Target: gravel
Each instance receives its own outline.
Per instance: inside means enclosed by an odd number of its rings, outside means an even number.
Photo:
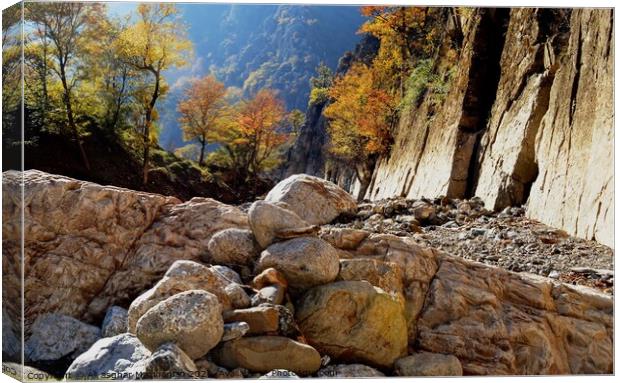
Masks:
[[[500,212],[493,212],[485,209],[480,199],[463,200],[444,198],[409,200],[398,198],[360,204],[356,216],[341,217],[331,226],[361,229],[373,232],[412,237],[422,244],[437,248],[453,255],[518,272],[529,272],[573,284],[586,285],[613,295],[613,249],[596,242],[573,237],[561,230],[553,228],[526,217],[524,207],[509,207]]]

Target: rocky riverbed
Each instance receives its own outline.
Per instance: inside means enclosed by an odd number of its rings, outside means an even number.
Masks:
[[[522,230],[501,228],[503,220],[526,222],[517,210],[494,215],[483,210],[477,201],[416,201],[394,200],[358,205],[350,195],[332,183],[306,175],[291,176],[274,187],[265,199],[240,208],[200,197],[184,202],[167,197],[89,183],[35,171],[23,172],[26,195],[25,247],[29,255],[26,264],[25,364],[68,380],[77,379],[329,377],[496,375],[607,374],[613,372],[613,299],[601,291],[530,273],[516,272],[466,259],[454,242],[486,238],[494,229],[502,242],[505,231],[515,230],[518,238],[535,232],[534,226]],[[18,258],[19,243],[14,237],[20,215],[20,200],[14,196],[23,177],[7,171],[4,176],[3,201],[4,262]],[[19,316],[13,301],[5,298],[3,310],[3,352],[8,360],[19,360]],[[4,267],[4,297],[19,296],[20,270]],[[454,248],[432,242],[443,230],[456,232],[444,240]],[[536,238],[565,238],[563,234],[545,232]],[[486,226],[471,223],[487,219]]]
[[[526,217],[524,207],[509,207],[500,212],[487,211],[480,199],[461,200],[445,198],[410,200],[394,198],[360,204],[355,215],[341,217],[330,227],[363,229],[376,233],[387,233],[402,237],[411,237],[418,243],[442,250],[449,254],[518,272],[529,272],[568,283],[593,287],[609,294],[613,294],[614,277],[613,266],[614,251],[607,246],[567,235],[564,231],[553,228]]]

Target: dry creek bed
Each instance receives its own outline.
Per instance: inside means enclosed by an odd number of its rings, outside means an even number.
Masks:
[[[481,200],[475,197],[469,200],[450,199],[445,198],[410,200],[400,198],[361,203],[355,216],[341,217],[329,227],[344,227],[411,237],[421,243],[444,251],[450,254],[517,272],[528,272],[556,279],[568,283],[590,286],[609,294],[613,294],[614,275],[613,270],[613,249],[599,243],[570,236],[566,232],[548,226],[526,217],[524,207],[509,207],[500,212],[495,212],[485,209]]]

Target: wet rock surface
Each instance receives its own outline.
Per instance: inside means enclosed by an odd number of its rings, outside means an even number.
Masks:
[[[574,284],[592,286],[612,295],[614,278],[613,267],[613,249],[599,243],[573,237],[560,230],[548,226],[526,217],[524,208],[510,207],[498,212],[486,210],[481,199],[462,200],[445,198],[414,200],[396,198],[360,204],[356,216],[328,226],[332,227],[364,230],[357,235],[352,231],[350,237],[361,237],[373,233],[387,233],[402,237],[410,237],[418,243],[444,251],[449,254],[518,272],[528,272]],[[423,205],[425,210],[434,212],[423,219],[415,217]]]

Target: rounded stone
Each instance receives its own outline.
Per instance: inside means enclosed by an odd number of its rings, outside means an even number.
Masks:
[[[128,328],[128,311],[121,307],[117,306],[111,306],[107,311],[104,319],[102,324],[101,331],[102,337],[110,337],[118,335],[127,332]]]
[[[208,249],[211,256],[211,262],[217,264],[247,265],[251,264],[258,255],[260,251],[254,238],[254,236],[250,230],[246,230],[233,228],[229,228],[216,233],[211,239],[208,244]]]
[[[319,285],[331,282],[337,277],[340,265],[337,251],[325,241],[315,237],[300,237],[271,245],[263,251],[258,263],[258,271],[273,267],[283,274],[291,288],[304,290]]]
[[[321,358],[317,350],[310,346],[285,337],[277,336],[256,336],[239,338],[232,341],[223,343],[213,354],[218,364],[228,368],[242,367],[255,372],[267,373],[275,369],[284,369],[300,375],[309,375],[314,373],[320,368]]]
[[[306,292],[297,305],[295,317],[302,332],[309,343],[335,360],[350,363],[361,363],[383,368],[390,368],[396,359],[406,354],[408,341],[406,321],[403,304],[389,294],[365,281],[342,281],[316,287]]]
[[[139,320],[137,324],[137,335],[141,342],[149,349],[153,351],[166,342],[174,342],[192,359],[200,358],[216,346],[222,337],[223,333],[222,307],[215,295],[201,290],[190,290],[173,296],[162,301],[147,311]]]
[[[354,214],[357,208],[357,202],[351,195],[341,188],[328,180],[304,174],[295,174],[279,182],[267,195],[265,200],[274,203],[281,203],[294,212],[305,221],[311,224],[318,225],[327,224],[340,215],[345,213]]]

